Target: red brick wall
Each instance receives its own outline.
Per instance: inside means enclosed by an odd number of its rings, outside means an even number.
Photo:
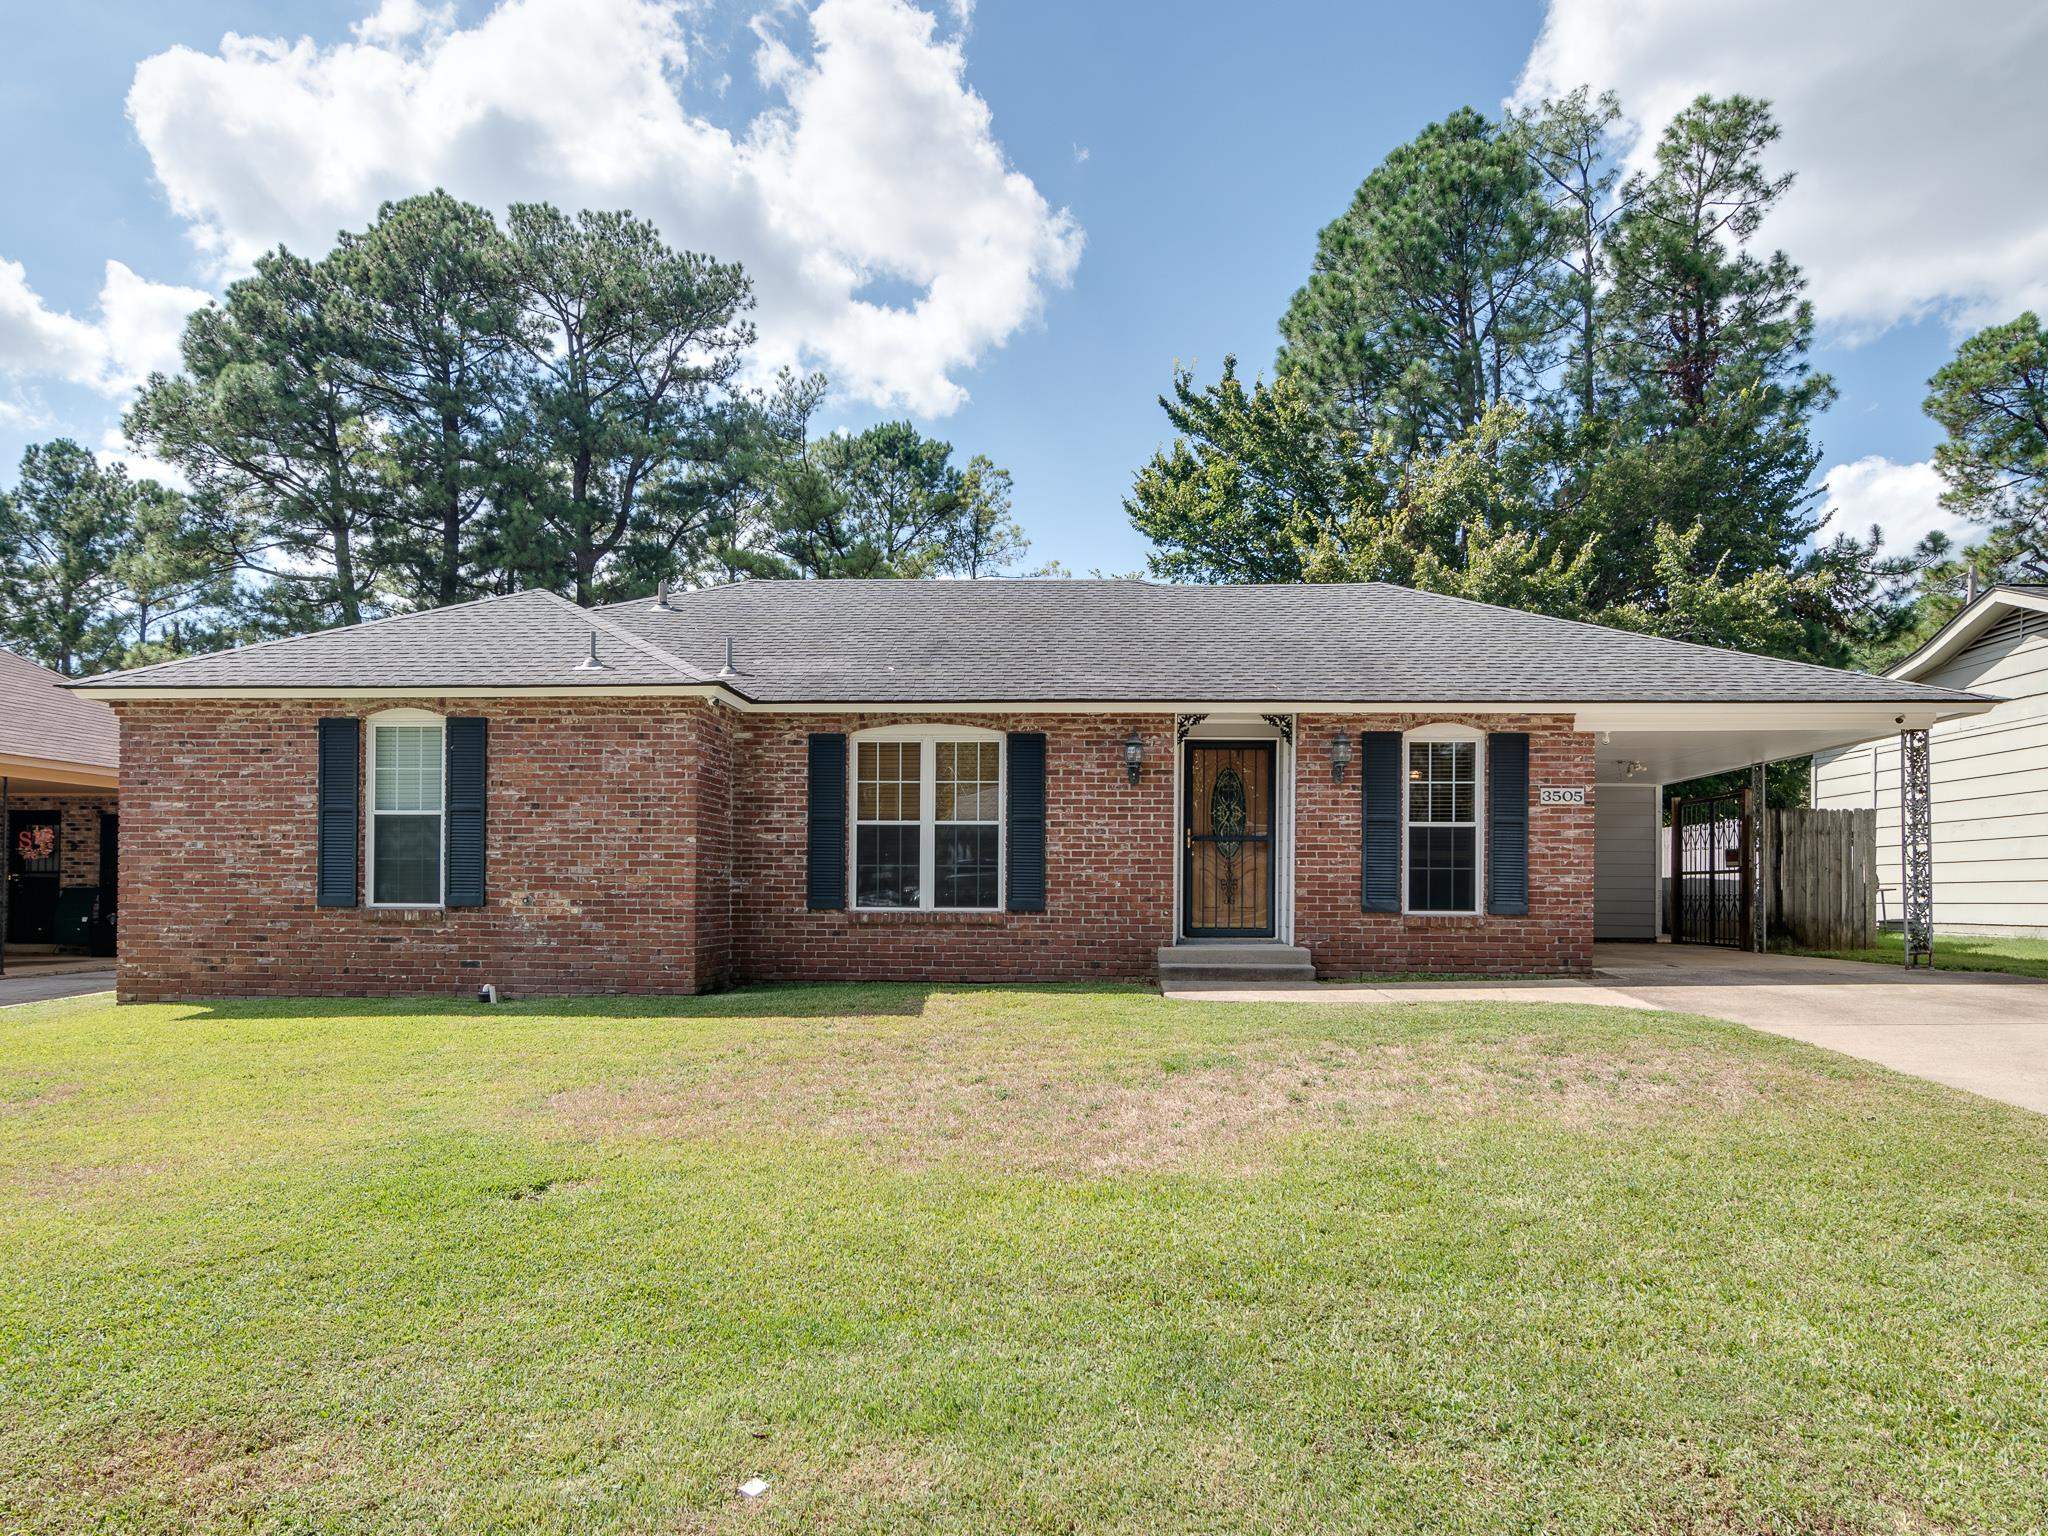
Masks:
[[[734,958],[736,975],[743,980],[937,978],[956,981],[1057,980],[1150,977],[1156,971],[1156,949],[1172,940],[1175,825],[1170,715],[1016,715],[945,716],[951,722],[1002,730],[1043,731],[1047,736],[1047,910],[1040,914],[811,912],[805,908],[807,734],[907,722],[902,715],[735,715],[732,720],[735,768]],[[1145,766],[1139,785],[1128,784],[1123,745],[1135,726],[1145,741]]]
[[[1156,948],[1172,940],[1176,856],[1172,718],[1161,714],[960,715],[959,723],[1048,734],[1048,907],[1042,914],[812,913],[805,908],[806,735],[904,721],[906,716],[744,714],[698,702],[655,699],[418,700],[414,701],[124,702],[121,994],[128,999],[278,994],[465,994],[487,980],[509,995],[695,991],[737,980],[929,978],[961,982],[1150,977]],[[466,911],[401,912],[314,906],[316,720],[334,714],[366,716],[398,703],[491,720],[485,907]],[[1589,962],[1592,924],[1592,807],[1531,807],[1531,912],[1526,918],[1373,916],[1360,912],[1357,768],[1340,787],[1327,774],[1331,734],[1421,724],[1421,717],[1304,717],[1296,815],[1295,933],[1327,975],[1420,970],[1535,971],[1579,969]],[[1476,716],[1469,724],[1532,732],[1532,785],[1591,785],[1592,743],[1561,718]],[[1146,742],[1143,780],[1128,784],[1121,744],[1135,727]]]
[[[1405,972],[1533,973],[1584,969],[1591,959],[1594,872],[1593,737],[1572,731],[1569,717],[1474,715],[1302,717],[1297,726],[1302,758],[1297,780],[1296,941],[1309,948],[1322,977]],[[1341,730],[1355,736],[1365,730],[1405,730],[1431,723],[1462,723],[1485,730],[1530,732],[1529,914],[1525,917],[1371,914],[1360,911],[1361,799],[1356,758],[1344,784],[1333,783],[1328,768],[1329,740]],[[1588,805],[1540,806],[1536,791],[1542,786],[1588,788]]]
[[[123,702],[120,996],[132,1000],[233,995],[467,994],[486,981],[510,995],[694,991],[724,980],[730,949],[719,895],[725,886],[724,731],[708,703],[653,699],[420,699],[409,701]],[[442,912],[315,907],[316,721],[326,715],[367,715],[399,704],[490,719],[485,907]]]

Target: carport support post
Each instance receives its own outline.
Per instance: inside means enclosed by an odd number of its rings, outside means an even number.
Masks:
[[[1921,964],[1932,967],[1932,933],[1933,911],[1930,760],[1927,729],[1902,729],[1900,736],[1901,794],[1901,835],[1904,963],[1909,969]]]
[[[0,847],[0,976],[5,976],[5,939],[8,921],[9,882],[7,876],[12,857],[12,846]],[[6,844],[11,837],[11,777],[0,776],[0,844]]]
[[[1767,765],[1760,762],[1751,765],[1748,807],[1751,822],[1747,848],[1749,868],[1745,873],[1750,885],[1751,897],[1748,908],[1752,931],[1746,937],[1753,952],[1762,953],[1767,948],[1769,886],[1767,877],[1771,866],[1767,846],[1769,824],[1767,814]]]

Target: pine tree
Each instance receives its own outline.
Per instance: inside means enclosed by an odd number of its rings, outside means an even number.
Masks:
[[[1967,338],[1953,359],[1932,376],[1924,408],[1947,435],[1935,452],[1935,465],[1946,483],[1943,504],[1988,527],[1991,537],[1978,574],[2006,580],[2048,580],[2048,329],[2030,312]]]
[[[336,278],[332,269],[280,250],[259,259],[253,275],[230,286],[221,302],[189,317],[182,340],[183,373],[152,376],[123,421],[132,444],[176,467],[191,487],[214,564],[242,570],[255,585],[244,597],[258,629],[287,631],[360,621],[378,608],[385,558],[397,540],[378,535],[389,514],[393,490],[381,471],[375,435],[350,390],[332,304]]]
[[[528,322],[519,335],[530,373],[528,407],[549,471],[536,508],[567,559],[566,580],[578,604],[596,601],[602,568],[638,532],[643,553],[652,543],[680,543],[694,504],[686,483],[698,464],[707,432],[716,441],[719,397],[754,334],[740,317],[752,304],[750,286],[740,267],[668,248],[652,225],[624,214],[587,212],[572,218],[547,205],[516,205],[511,212],[508,265]],[[645,525],[655,513],[684,521],[665,537]]]
[[[1738,96],[1718,100],[1702,96],[1675,117],[1658,143],[1654,172],[1631,179],[1609,252],[1614,281],[1603,306],[1607,339],[1601,354],[1615,417],[1609,441],[1565,530],[1605,536],[1606,552],[1592,592],[1601,606],[1634,601],[1644,592],[1644,566],[1633,556],[1651,547],[1654,528],[1697,529],[1698,577],[1720,570],[1733,579],[1810,563],[1807,548],[1819,528],[1812,419],[1835,398],[1831,380],[1809,368],[1814,320],[1800,271],[1781,250],[1761,258],[1748,248],[1764,218],[1792,183],[1790,175],[1770,176],[1761,161],[1779,133],[1764,104]]]
[[[360,234],[345,234],[329,260],[328,318],[341,344],[336,359],[360,419],[370,426],[386,475],[399,492],[378,524],[382,558],[405,603],[423,607],[456,602],[476,589],[475,525],[496,502],[518,396],[517,362],[523,319],[511,271],[511,251],[489,213],[438,191],[383,205],[374,224]]]
[[[1364,181],[1346,212],[1321,232],[1311,276],[1281,319],[1280,372],[1328,403],[1363,441],[1384,435],[1398,452],[1428,452],[1474,428],[1492,403],[1526,398],[1549,367],[1560,322],[1554,270],[1555,220],[1521,134],[1463,108],[1393,151]]]

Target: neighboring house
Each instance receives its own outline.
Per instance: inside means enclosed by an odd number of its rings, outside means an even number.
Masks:
[[[124,998],[368,992],[690,992],[738,981],[903,978],[968,981],[1145,977],[1218,938],[1260,945],[1250,958],[1337,975],[1402,971],[1559,972],[1588,966],[1599,911],[1655,933],[1657,785],[1988,709],[1974,695],[1682,644],[1381,585],[1227,586],[1027,580],[754,582],[583,611],[549,593],[522,593],[96,678],[78,686],[123,717]]]
[[[118,727],[114,712],[104,701],[66,690],[62,675],[0,648],[0,819],[5,838],[5,943],[11,951],[57,947],[113,952],[118,852]]]
[[[1936,929],[1954,933],[2048,936],[2048,586],[2006,585],[1985,592],[1957,614],[1931,641],[1889,674],[1896,679],[1982,693],[2004,699],[1987,713],[1944,723],[1930,733],[1930,764]],[[1820,808],[1876,808],[1882,916],[1895,924],[1900,917],[1899,748],[1895,737],[1817,754],[1813,762],[1811,803]]]

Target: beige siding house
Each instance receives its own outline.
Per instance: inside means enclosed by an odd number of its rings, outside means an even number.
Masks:
[[[1982,595],[1918,652],[1890,673],[1896,679],[1987,694],[2003,699],[1990,713],[1935,724],[1930,741],[1936,931],[2048,937],[2048,586],[2000,586]],[[1896,922],[1899,915],[1899,747],[1896,737],[1817,753],[1812,760],[1812,803],[1819,808],[1876,808],[1882,916]]]

